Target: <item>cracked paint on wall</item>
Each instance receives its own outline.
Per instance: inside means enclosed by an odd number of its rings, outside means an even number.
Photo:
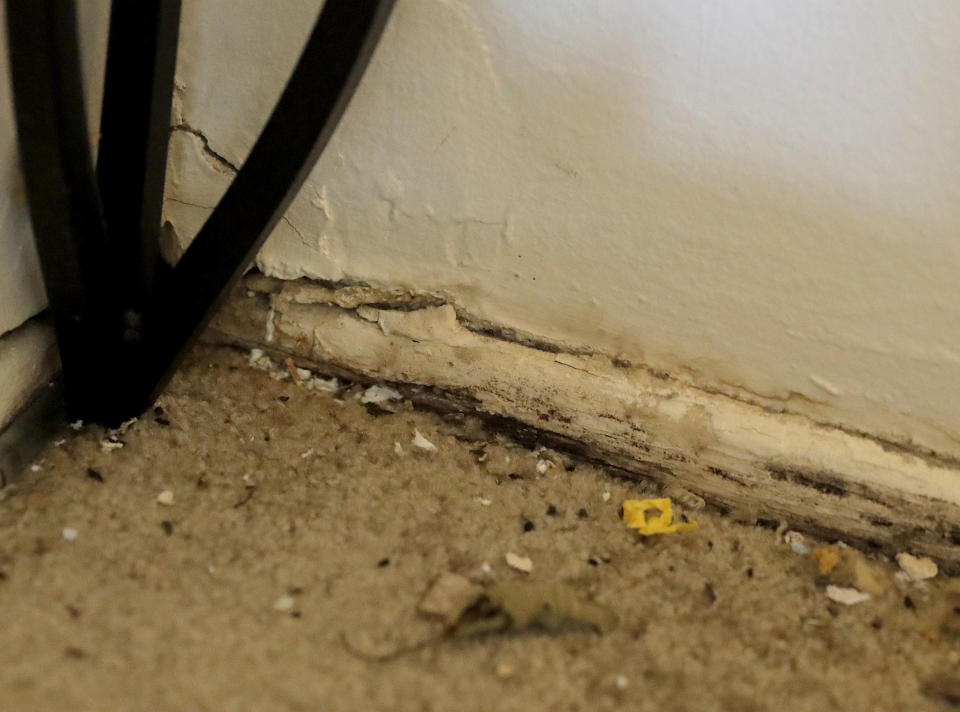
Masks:
[[[954,289],[959,261],[960,101],[960,54],[951,40],[960,26],[960,10],[947,0],[912,7],[890,0],[829,6],[749,0],[726,6],[694,0],[617,3],[400,0],[380,48],[326,153],[258,259],[259,268],[275,277],[354,281],[443,293],[479,319],[575,350],[592,350],[673,374],[706,389],[952,455],[960,454],[960,398],[955,375],[960,356],[960,307]],[[317,9],[292,0],[266,5],[249,0],[234,2],[227,33],[220,4],[208,0],[185,7],[180,69],[182,121],[202,133],[210,150],[234,165],[242,163],[294,63]],[[230,179],[210,166],[199,136],[175,133],[166,215],[186,242]]]

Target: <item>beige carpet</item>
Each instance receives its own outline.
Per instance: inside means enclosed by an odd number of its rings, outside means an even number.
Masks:
[[[497,440],[474,423],[415,412],[401,400],[363,405],[359,385],[331,394],[315,378],[299,384],[250,367],[245,354],[203,347],[194,353],[155,411],[109,441],[99,427],[72,431],[48,451],[21,483],[0,492],[0,710],[17,710],[739,710],[942,710],[960,690],[960,617],[948,579],[912,583],[896,577],[895,564],[863,560],[841,549],[841,565],[822,577],[811,554],[795,553],[780,532],[743,523],[750,515],[719,516],[680,491],[672,493],[682,515],[699,522],[699,530],[641,539],[617,516],[622,500],[653,495],[653,489],[545,451],[536,454]],[[435,579],[489,592],[460,622],[449,625],[419,610]],[[544,626],[523,627],[518,609],[491,594],[516,580],[547,584],[522,589]],[[826,597],[827,583],[873,588],[871,599],[848,607]],[[435,590],[426,605],[456,617],[464,602]],[[417,430],[436,452],[412,445]]]

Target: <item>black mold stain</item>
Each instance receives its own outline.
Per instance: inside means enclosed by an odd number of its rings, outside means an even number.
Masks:
[[[824,472],[812,472],[772,465],[767,465],[766,469],[772,478],[778,481],[785,481],[810,488],[827,495],[842,497],[848,494],[847,486],[835,474]]]

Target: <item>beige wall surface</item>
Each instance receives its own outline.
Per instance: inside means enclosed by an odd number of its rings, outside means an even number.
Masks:
[[[960,27],[960,8],[947,0],[831,3],[745,0],[721,4],[690,0],[515,2],[504,0],[400,0],[381,47],[333,142],[258,260],[269,275],[366,282],[442,293],[466,315],[576,349],[594,350],[676,374],[702,386],[832,423],[960,455],[960,312],[958,293],[960,205],[960,53],[952,41]],[[175,122],[190,130],[174,131],[166,213],[183,243],[195,233],[254,141],[306,36],[319,3],[206,0],[185,4]],[[7,168],[0,205],[0,334],[42,309],[43,299],[15,155],[10,108],[0,120],[0,144]],[[85,70],[96,98],[106,29],[106,1],[86,0],[80,4]],[[98,98],[88,106],[95,128]]]
[[[371,68],[327,151],[258,259],[261,269],[274,276],[350,280],[441,292],[465,314],[579,349],[590,349],[673,372],[702,386],[827,422],[960,456],[960,87],[960,6],[950,0],[822,2],[790,0],[663,0],[619,1],[400,0]],[[315,2],[204,1],[186,4],[179,73],[179,119],[198,133],[175,132],[166,213],[184,243],[191,238],[252,145],[317,13]]]
[[[0,276],[0,335],[13,329],[45,308],[46,300],[31,229],[25,191],[18,157],[7,51],[5,22],[0,22],[0,167]],[[78,5],[78,23],[84,78],[86,86],[88,123],[93,134],[96,130],[99,120],[109,7],[109,0],[82,0]]]

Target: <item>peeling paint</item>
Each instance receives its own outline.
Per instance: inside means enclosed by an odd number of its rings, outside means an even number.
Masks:
[[[881,0],[883,11],[856,4],[835,4],[811,21],[800,6],[751,5],[748,24],[736,12],[718,16],[709,36],[681,5],[664,1],[615,4],[428,0],[399,4],[360,88],[305,188],[256,260],[262,271],[284,278],[361,281],[441,294],[463,321],[571,352],[606,353],[706,391],[749,402],[772,414],[785,412],[938,457],[960,458],[960,394],[952,376],[960,355],[954,283],[960,256],[953,237],[960,227],[954,201],[960,176],[956,162],[928,159],[955,153],[960,102],[944,102],[960,84],[960,52],[949,50],[956,27],[945,0],[916,11],[892,0]],[[315,10],[293,2],[280,9],[250,0],[237,0],[245,21],[225,37],[213,3],[186,6],[176,118],[212,140],[216,156],[194,149],[174,152],[166,217],[186,243],[203,221],[202,205],[211,205],[230,174],[216,159],[245,157],[294,61]]]

